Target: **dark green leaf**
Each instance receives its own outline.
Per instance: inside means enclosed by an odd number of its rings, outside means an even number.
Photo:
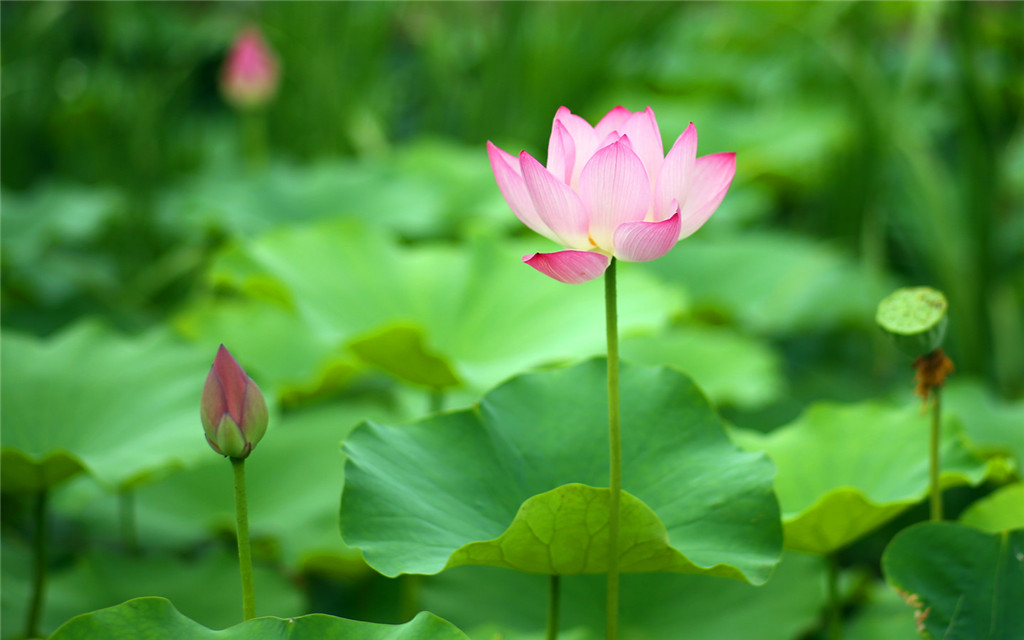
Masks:
[[[928,637],[945,640],[1017,640],[1024,637],[1024,618],[1021,614],[1021,604],[1024,600],[1024,530],[1004,531],[993,535],[964,525],[939,522],[915,525],[899,533],[888,546],[882,558],[882,566],[889,584],[903,593],[906,601],[915,608],[919,627],[924,629]]]

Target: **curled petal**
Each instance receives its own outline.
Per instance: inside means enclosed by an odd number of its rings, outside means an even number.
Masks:
[[[575,159],[575,145],[572,137],[562,122],[555,120],[552,135],[549,141],[547,169],[558,178],[567,184],[571,182],[572,173]]]
[[[488,141],[487,147],[490,163],[497,183],[504,198],[519,220],[530,229],[557,242],[558,239],[541,219],[537,213],[523,178],[520,173],[520,164],[519,159],[504,151]]]
[[[625,122],[619,132],[628,137],[634,151],[643,163],[652,184],[659,174],[664,158],[664,151],[660,132],[652,109],[648,106],[645,111],[632,114]]]
[[[679,238],[681,217],[678,211],[668,219],[660,222],[647,222],[643,221],[626,223],[619,226],[614,235],[615,245],[615,256],[626,261],[648,261],[656,259],[664,255],[675,245]]]
[[[642,220],[647,215],[651,199],[650,183],[642,163],[630,147],[628,139],[624,135],[620,140],[598,151],[588,163],[581,174],[579,188],[580,198],[590,216],[590,236],[595,244],[608,252],[612,251],[614,231],[623,223]]]
[[[673,214],[677,208],[673,201],[684,202],[692,182],[697,148],[697,131],[691,122],[686,130],[679,136],[665,158],[657,178],[654,191],[653,211],[655,220],[662,220]]]
[[[682,225],[679,239],[689,236],[702,226],[719,206],[730,186],[736,171],[735,152],[706,155],[696,160],[692,184],[682,208]]]
[[[567,284],[580,284],[594,279],[603,274],[610,261],[610,257],[600,253],[585,251],[566,250],[552,253],[535,253],[523,257],[523,262],[554,279]]]
[[[579,249],[587,249],[591,247],[588,234],[589,218],[579,196],[570,187],[547,170],[534,158],[524,151],[520,156],[520,164],[526,186],[539,218],[551,231],[556,241],[567,247]]]

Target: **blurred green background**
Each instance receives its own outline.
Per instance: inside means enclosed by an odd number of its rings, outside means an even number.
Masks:
[[[195,405],[217,342],[226,342],[278,405],[284,423],[321,424],[330,447],[360,418],[411,419],[436,406],[463,404],[522,368],[600,352],[600,291],[582,288],[569,317],[592,298],[595,342],[559,325],[557,307],[568,294],[518,263],[518,255],[548,246],[518,223],[501,198],[487,163],[485,141],[544,158],[552,115],[562,104],[594,122],[615,105],[654,108],[667,146],[692,120],[700,133],[699,155],[735,150],[739,169],[729,195],[707,225],[661,260],[623,270],[636,284],[635,318],[624,323],[626,358],[681,365],[701,383],[729,421],[766,432],[794,419],[814,400],[910,399],[912,369],[873,326],[876,302],[898,285],[929,285],[945,291],[951,305],[947,346],[967,395],[1007,417],[1024,394],[1024,5],[1017,3],[7,3],[0,4],[3,332],[25,342],[23,361],[4,350],[4,441],[18,424],[10,398],[65,367],[90,373],[84,362],[31,355],[54,340],[84,355],[121,339],[139,350],[103,360],[115,368],[148,357],[189,360],[153,335],[195,348]],[[228,530],[230,506],[188,522],[189,503],[176,504],[164,476],[200,494],[212,467],[196,426],[197,452],[117,476],[90,465],[57,498],[58,567],[78,566],[115,544],[117,494],[141,486],[139,526],[152,545],[194,558]],[[365,593],[397,594],[392,583],[366,577],[353,553],[338,551],[330,501],[307,506],[324,521],[297,541],[267,525],[265,558],[302,597],[293,607],[387,619],[395,612]],[[263,112],[242,114],[227,105],[217,88],[221,65],[237,32],[257,24],[282,65],[280,90]],[[4,493],[5,554],[29,528],[20,495]],[[505,312],[503,297],[550,311],[545,340],[515,333],[533,316]],[[846,566],[874,566],[887,532],[843,558]],[[173,505],[146,521],[145,491],[154,505]],[[789,624],[790,638],[815,631],[806,621]],[[48,402],[66,402],[61,379]],[[137,380],[136,398],[155,392]],[[171,472],[191,468],[187,481]]]

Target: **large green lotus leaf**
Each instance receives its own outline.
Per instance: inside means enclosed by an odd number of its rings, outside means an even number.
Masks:
[[[112,606],[131,598],[148,595],[171,598],[184,613],[206,625],[223,627],[237,622],[241,616],[241,595],[237,553],[225,548],[184,556],[165,553],[130,556],[95,550],[82,556],[71,566],[50,568],[41,627],[48,633],[73,617],[100,608]],[[3,638],[16,636],[26,615],[31,590],[30,569],[31,552],[26,542],[12,539],[5,534],[3,545]],[[304,612],[304,596],[295,583],[280,572],[257,562],[254,567],[257,615],[297,615]]]
[[[685,286],[696,308],[706,308],[736,320],[742,326],[758,333],[791,334],[809,328],[820,329],[841,324],[851,324],[870,327],[878,301],[887,291],[885,286],[871,280],[853,260],[822,243],[790,234],[764,233],[745,233],[741,235],[717,238],[710,235],[690,238],[665,256],[645,265],[667,281]]]
[[[481,237],[463,246],[400,247],[381,230],[342,220],[280,230],[260,237],[224,254],[211,273],[212,283],[254,296],[281,300],[296,310],[308,330],[321,334],[328,344],[358,343],[366,360],[410,381],[437,388],[451,386],[453,377],[480,391],[530,366],[602,353],[605,342],[602,282],[567,287],[521,264],[522,254],[547,248],[543,239],[525,246]],[[658,284],[634,265],[623,265],[620,281],[620,328],[623,335],[660,328],[680,307],[680,295]],[[379,337],[382,330],[397,326],[423,333],[417,340],[422,355],[393,367],[395,344]],[[391,337],[408,344],[409,332]]]
[[[908,602],[916,609],[919,623],[923,624],[927,637],[948,640],[1018,640],[1024,636],[1024,618],[1021,607],[1024,602],[1024,529],[991,534],[960,524],[939,522],[918,524],[902,531],[891,541],[882,558],[882,567],[889,584],[904,593]]]
[[[383,574],[416,573],[432,574],[459,564],[480,563],[538,572],[603,572],[607,550],[607,489],[608,478],[606,373],[604,360],[591,360],[575,366],[518,376],[488,394],[473,408],[430,417],[413,425],[393,427],[369,421],[356,428],[343,447],[348,456],[341,514],[342,534],[348,543],[361,549],[368,563]],[[625,571],[693,571],[763,582],[778,558],[780,539],[777,505],[771,491],[772,466],[763,457],[737,450],[724,433],[722,424],[697,387],[679,371],[625,364],[621,371],[623,442],[623,517],[620,553]]]
[[[778,468],[775,486],[782,510],[787,548],[827,554],[844,547],[892,518],[927,495],[929,483],[928,445],[930,417],[921,413],[917,405],[898,408],[872,403],[841,405],[823,403],[813,406],[794,422],[767,435],[738,430],[733,432],[734,439],[747,449],[765,451]],[[977,484],[985,478],[988,469],[982,459],[967,448],[958,421],[948,414],[944,419],[941,449],[943,487],[964,483]]]
[[[995,492],[977,501],[961,514],[959,521],[963,524],[969,525],[991,533],[1012,529],[1024,529],[1024,483],[1019,482],[1002,487]]]
[[[50,640],[106,640],[110,638],[134,638],[140,640],[179,640],[183,638],[219,640],[322,640],[326,638],[344,638],[348,640],[466,640],[466,636],[449,623],[427,612],[420,613],[410,622],[400,625],[386,625],[349,620],[321,614],[313,614],[293,618],[263,617],[250,620],[221,631],[212,630],[190,619],[176,610],[168,599],[148,597],[131,600],[117,606],[82,615],[71,620],[53,634]]]
[[[266,393],[273,391],[284,404],[294,404],[339,391],[362,365],[344,351],[344,344],[334,343],[322,333],[311,331],[295,311],[276,299],[247,299],[208,300],[194,305],[176,318],[175,326],[184,336],[214,352],[219,344],[226,343],[233,352],[246,355],[246,362],[253,364],[247,373],[260,379],[261,389]]]
[[[6,491],[36,491],[51,487],[82,469],[110,488],[133,486],[208,454],[199,419],[199,397],[214,354],[182,343],[164,330],[155,330],[137,337],[124,337],[94,323],[80,323],[48,341],[7,331],[3,335],[2,421],[3,433],[2,487]]]
[[[620,635],[633,640],[699,640],[755,637],[759,640],[793,640],[814,621],[824,602],[824,566],[820,558],[798,553],[787,553],[765,585],[756,587],[737,581],[699,575],[673,574],[623,574],[621,578]],[[424,581],[422,604],[465,630],[475,640],[491,640],[498,636],[510,640],[542,639],[545,625],[548,582],[547,577],[489,567],[459,567]],[[562,636],[590,640],[603,639],[605,622],[602,604],[606,585],[603,576],[564,576],[561,581]]]
[[[250,530],[258,549],[267,548],[295,571],[310,569],[333,572],[366,571],[358,552],[346,546],[338,534],[338,496],[344,482],[340,442],[357,422],[365,418],[390,419],[395,414],[375,404],[363,403],[324,403],[286,412],[246,462]],[[235,524],[231,464],[208,450],[205,462],[135,491],[135,502],[138,536],[148,546],[180,546],[198,544],[215,532],[233,533]],[[97,496],[86,487],[75,487],[77,494],[60,498],[55,506],[65,516],[86,522],[94,535],[116,538],[117,504],[116,496]]]
[[[943,395],[944,409],[959,416],[963,422],[965,431],[972,442],[988,453],[1003,455],[1008,454],[1014,458],[1017,473],[1024,473],[1024,424],[1024,401],[1008,402],[997,400],[982,383],[974,381],[957,381],[953,380],[946,388]]]
[[[623,340],[620,349],[623,358],[642,364],[676,366],[691,375],[716,405],[734,405],[747,408],[762,406],[779,398],[785,387],[781,361],[777,353],[765,342],[742,334],[731,328],[693,325],[683,325],[663,334],[630,337]]]

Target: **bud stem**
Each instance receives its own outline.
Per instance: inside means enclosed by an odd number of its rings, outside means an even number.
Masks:
[[[826,613],[828,640],[842,640],[842,604],[839,589],[839,562],[836,551],[825,556],[826,570],[827,609]]]
[[[557,640],[559,631],[560,597],[560,577],[557,573],[549,576],[549,591],[548,610],[546,640]]]
[[[119,493],[119,512],[120,528],[122,543],[126,551],[131,554],[138,553],[139,549],[136,520],[135,497],[134,489],[122,489]]]
[[[240,567],[242,590],[243,612],[243,620],[248,620],[255,617],[255,607],[252,560],[249,535],[248,516],[244,469],[245,459],[237,458],[230,458],[233,470],[236,513],[236,530]]]
[[[942,493],[939,482],[941,465],[940,456],[941,422],[941,387],[937,386],[931,389],[932,401],[931,427],[930,434],[930,515],[932,521],[941,521],[943,517]]]
[[[619,528],[621,485],[621,431],[617,316],[616,261],[612,258],[604,276],[605,284],[607,350],[607,377],[609,412],[610,491],[609,512],[609,548],[606,602],[606,640],[616,640],[618,636],[619,582]]]
[[[26,623],[26,637],[31,638],[40,637],[39,626],[46,588],[46,583],[48,560],[48,548],[47,506],[49,494],[47,489],[42,489],[35,497],[35,502],[33,510],[34,524],[33,546],[34,558],[32,593]]]

